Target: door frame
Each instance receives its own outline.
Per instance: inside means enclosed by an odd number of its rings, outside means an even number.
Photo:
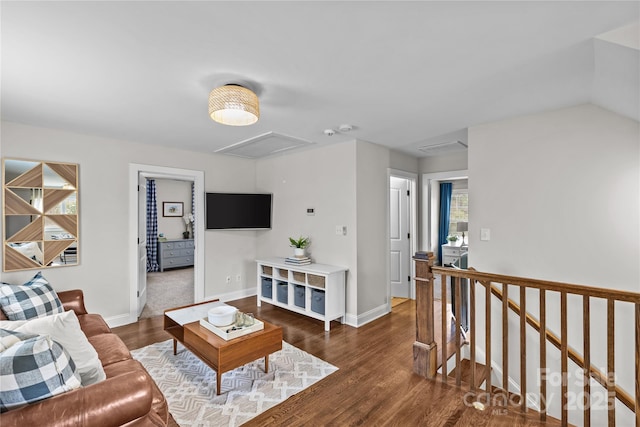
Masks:
[[[409,180],[410,193],[409,204],[409,226],[410,240],[409,244],[410,252],[409,256],[417,250],[417,216],[417,206],[418,174],[397,169],[387,168],[387,189],[386,193],[387,201],[386,241],[387,284],[387,311],[391,312],[391,287],[390,250],[390,237],[389,233],[390,227],[390,179],[392,176]],[[411,299],[415,299],[415,283],[411,281],[409,294]],[[411,278],[415,276],[413,263],[410,263],[410,272]]]
[[[139,174],[137,182],[138,186],[138,201],[137,218],[138,222],[137,233],[137,256],[136,261],[138,266],[136,280],[137,278],[137,307],[136,314],[139,319],[145,306],[140,307],[142,300],[146,304],[148,299],[147,286],[147,276],[146,267],[148,264],[148,254],[147,247],[148,243],[147,228],[147,220],[148,214],[147,210],[148,186],[149,184],[147,178],[143,174]],[[144,288],[140,295],[140,286],[144,280]],[[145,265],[145,272],[141,271],[141,265]],[[141,231],[143,221],[144,223],[144,233]],[[143,246],[141,243],[141,236],[145,236],[142,238]],[[142,213],[143,209],[145,213],[144,218]]]
[[[434,233],[437,236],[439,212],[439,192],[432,191],[432,185],[441,181],[447,181],[457,179],[468,179],[469,174],[468,170],[461,170],[433,173],[428,173],[422,174],[422,190],[421,194],[422,198],[422,216],[426,219],[423,223],[421,234],[422,247],[425,247],[427,251],[432,251],[437,256],[440,250],[439,246],[433,244]]]
[[[205,212],[204,199],[204,172],[200,171],[159,166],[130,163],[129,168],[129,264],[130,290],[130,298],[129,323],[135,323],[138,319],[137,315],[138,263],[138,247],[137,243],[138,233],[138,176],[141,174],[147,178],[170,179],[194,182],[194,199],[196,213],[202,213],[196,215],[195,227],[193,234],[195,247],[194,262],[194,302],[204,301],[205,238],[205,225],[204,216]]]

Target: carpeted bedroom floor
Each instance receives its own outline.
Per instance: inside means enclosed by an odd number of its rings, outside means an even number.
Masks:
[[[178,268],[159,272],[147,273],[147,302],[141,314],[140,318],[147,318],[162,315],[165,309],[191,304],[194,302],[194,267]]]

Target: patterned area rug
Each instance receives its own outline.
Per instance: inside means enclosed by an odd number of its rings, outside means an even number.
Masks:
[[[269,356],[269,373],[264,373],[264,359],[260,359],[244,366],[222,374],[221,396],[215,396],[216,384],[215,372],[182,346],[178,344],[178,354],[174,356],[172,339],[131,351],[134,358],[143,364],[164,394],[168,402],[170,412],[181,427],[194,426],[238,426],[338,370],[336,367],[283,341],[283,349]]]

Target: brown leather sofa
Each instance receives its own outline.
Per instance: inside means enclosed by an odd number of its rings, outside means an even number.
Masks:
[[[121,339],[113,333],[100,315],[86,313],[82,290],[71,290],[57,293],[66,311],[74,309],[82,329],[91,344],[96,350],[106,374],[106,380],[3,413],[0,417],[0,426],[127,426],[167,426],[169,422],[168,406],[164,396],[142,365],[134,359]],[[5,314],[0,311],[0,320],[6,320]]]

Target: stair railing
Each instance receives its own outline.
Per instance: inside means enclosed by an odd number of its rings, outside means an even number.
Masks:
[[[434,298],[435,275],[439,275],[441,280],[441,295],[445,296],[449,277],[453,279],[455,313],[461,313],[461,279],[469,279],[469,328],[467,339],[470,343],[470,372],[469,391],[475,394],[479,391],[476,385],[476,333],[476,284],[484,286],[485,343],[486,377],[484,389],[485,397],[489,403],[493,392],[490,371],[492,358],[491,345],[492,296],[496,297],[500,303],[502,315],[502,383],[506,390],[509,379],[509,367],[508,312],[518,315],[520,335],[520,391],[519,406],[523,413],[527,411],[526,354],[526,328],[527,324],[539,333],[540,360],[539,373],[547,370],[546,350],[548,341],[560,350],[561,378],[567,378],[569,359],[583,370],[584,411],[583,426],[591,426],[591,409],[588,399],[591,394],[589,378],[593,378],[606,389],[608,406],[607,413],[609,427],[616,424],[615,399],[619,400],[635,414],[635,426],[640,427],[640,293],[627,292],[609,289],[479,272],[473,269],[463,270],[434,266],[434,254],[429,252],[426,259],[415,258],[416,281],[416,341],[414,345],[414,372],[430,379],[436,379],[439,366],[437,362],[438,345],[435,339]],[[615,383],[615,309],[617,304],[632,304],[634,312],[635,342],[635,368],[624,369],[625,374],[633,372],[635,383],[635,396],[630,395]],[[602,373],[591,364],[590,320],[591,316],[590,304],[593,298],[606,300],[607,317],[607,374]],[[572,295],[581,297],[583,321],[583,356],[568,346],[567,327],[567,298]],[[546,302],[548,294],[560,294],[560,338],[547,329]],[[440,322],[442,342],[441,349],[442,373],[439,378],[444,384],[448,382],[446,369],[448,357],[446,339],[449,326],[447,320],[447,301],[444,296],[441,301],[442,317]],[[455,316],[455,385],[461,388],[461,351],[460,316]],[[539,296],[539,320],[526,311],[526,289],[537,289]],[[545,422],[547,415],[547,381],[543,375],[539,380],[540,406],[540,420]],[[568,426],[567,382],[561,381],[561,423]],[[519,288],[519,304],[509,298],[509,287]]]

